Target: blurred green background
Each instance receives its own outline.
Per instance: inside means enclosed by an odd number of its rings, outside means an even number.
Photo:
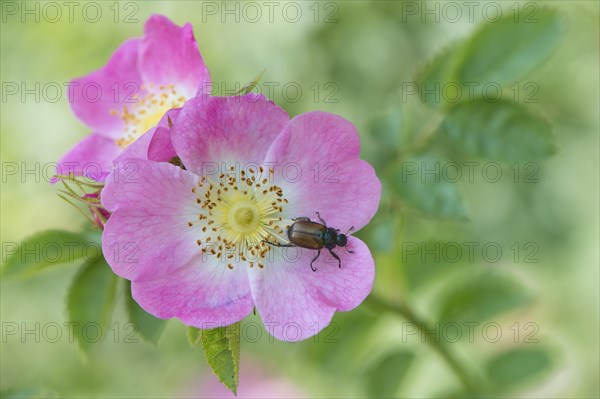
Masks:
[[[296,344],[272,341],[255,315],[247,317],[241,357],[240,397],[442,397],[453,396],[534,397],[599,397],[599,227],[598,223],[599,115],[599,3],[594,1],[558,2],[473,2],[472,22],[465,2],[456,2],[461,16],[446,2],[353,1],[349,2],[276,2],[271,23],[267,4],[255,2],[251,9],[237,2],[155,1],[151,2],[98,2],[102,17],[93,24],[82,17],[83,2],[70,23],[66,6],[59,21],[43,1],[27,3],[31,10],[39,6],[40,20],[21,13],[25,3],[3,2],[1,32],[1,154],[3,165],[1,200],[1,242],[18,243],[31,234],[50,228],[78,231],[84,223],[80,215],[56,196],[56,188],[34,175],[7,174],[5,165],[24,162],[29,169],[53,162],[89,132],[71,113],[66,96],[41,90],[41,97],[8,95],[6,82],[31,87],[62,84],[101,67],[123,39],[142,34],[144,20],[153,13],[165,14],[179,24],[192,22],[198,44],[215,82],[230,93],[266,69],[263,81],[275,87],[272,98],[292,115],[318,109],[338,114],[354,122],[361,134],[363,157],[374,164],[385,188],[380,209],[372,224],[357,234],[368,243],[376,259],[377,275],[373,295],[388,303],[406,303],[438,333],[441,344],[413,330],[402,317],[371,300],[352,312],[335,314],[333,325],[315,338]],[[66,322],[65,295],[77,265],[67,265],[49,269],[29,279],[1,279],[1,390],[17,395],[69,397],[212,397],[227,394],[216,383],[198,348],[190,350],[182,324],[172,320],[156,347],[142,342],[128,343],[122,296],[116,306],[113,330],[84,357],[65,334],[56,344],[32,333],[21,337],[21,329]],[[503,87],[503,104],[475,101],[466,105],[438,103],[411,90],[422,81],[465,81],[475,76],[481,83],[498,82]],[[449,175],[421,177],[423,167],[447,166],[450,161],[462,166],[463,176],[455,183]],[[439,351],[441,345],[478,386],[468,390]],[[509,119],[498,127],[501,104],[509,113],[534,115],[533,120]],[[528,17],[538,19],[521,32],[516,26]],[[474,162],[474,180],[468,180],[466,162]],[[493,129],[512,132],[508,137],[495,137]],[[476,243],[472,260],[464,243]],[[477,322],[471,341],[466,323]],[[454,332],[448,323],[460,325],[461,339]],[[499,8],[506,19],[491,21]],[[496,183],[492,177],[499,166],[502,176]],[[20,329],[14,336],[6,332],[15,325]],[[485,135],[482,143],[468,134]],[[19,7],[14,16],[6,3]],[[240,11],[224,15],[224,7]],[[496,261],[493,248],[503,251]],[[457,245],[463,253],[454,259]],[[263,13],[256,22],[256,7]],[[416,174],[406,173],[416,165]]]

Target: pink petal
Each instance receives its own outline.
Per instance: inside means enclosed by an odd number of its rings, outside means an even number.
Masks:
[[[158,128],[157,126],[151,128],[145,133],[136,140],[130,144],[115,158],[114,162],[119,162],[126,159],[131,159],[129,158],[148,160],[148,149],[150,144],[153,139]]]
[[[120,150],[115,141],[98,134],[91,134],[85,138],[60,159],[57,166],[56,175],[67,175],[71,173],[77,176],[85,176],[93,180],[99,181],[103,181],[112,169],[112,160],[119,154]],[[56,179],[53,182],[60,180]]]
[[[201,259],[201,253],[196,241],[200,236],[197,227],[189,227],[188,222],[197,220],[200,206],[195,203],[196,198],[190,189],[198,183],[197,176],[170,164],[133,159],[127,159],[120,162],[117,169],[106,178],[106,184],[101,197],[103,206],[113,213],[106,224],[103,234],[103,251],[107,261],[115,273],[130,280],[155,279],[165,275],[195,259]]]
[[[102,135],[115,138],[121,136],[124,124],[119,116],[110,114],[112,110],[121,111],[124,101],[130,101],[130,95],[138,94],[141,89],[141,78],[138,72],[138,48],[140,44],[140,39],[131,39],[126,41],[118,48],[104,67],[86,76],[72,81],[69,86],[69,99],[73,111],[88,127]]]
[[[278,339],[289,341],[302,340],[314,335],[328,325],[335,311],[345,311],[353,309],[363,301],[371,290],[374,278],[374,261],[367,246],[357,238],[349,237],[348,248],[355,253],[350,253],[344,248],[337,248],[333,251],[341,258],[341,269],[337,261],[324,248],[315,264],[316,272],[311,271],[310,263],[318,252],[312,250],[292,248],[286,251],[285,261],[280,261],[265,265],[265,269],[249,268],[252,293],[258,310],[268,331]]]
[[[328,225],[346,232],[352,225],[357,230],[366,225],[376,213],[381,195],[381,184],[371,165],[359,159],[359,136],[353,124],[339,116],[322,112],[310,112],[293,118],[283,131],[276,139],[269,150],[265,161],[275,163],[275,179],[282,188],[289,203],[285,212],[288,217],[307,217],[317,221],[316,212],[319,212]]]
[[[189,23],[180,28],[166,17],[161,15],[152,15],[145,24],[145,34],[140,47],[140,68],[145,82],[157,84],[172,84],[187,98],[193,98],[201,84],[210,83],[210,76],[200,53],[194,36],[192,27]]]
[[[285,270],[295,265],[281,263],[265,265],[264,269],[255,268],[249,269],[250,284],[255,304],[267,331],[277,339],[287,341],[300,341],[314,335],[328,325],[336,309],[324,301],[315,288],[307,284],[303,279],[298,277],[302,272],[298,270]],[[310,269],[302,268],[304,273],[313,273]]]
[[[152,160],[161,162],[170,160],[177,155],[173,146],[171,138],[171,128],[168,122],[170,118],[171,123],[176,123],[181,108],[169,110],[167,113],[161,120],[150,144],[148,148],[148,158]]]
[[[263,161],[269,146],[289,120],[287,113],[262,95],[249,94],[245,96],[231,97],[214,97],[200,96],[187,101],[180,113],[171,133],[174,148],[187,168],[201,175],[209,174],[216,168],[222,169],[223,162],[228,167],[237,164],[242,168],[250,164],[259,164]]]
[[[163,162],[167,162],[177,155],[176,154],[171,142],[170,135],[170,129],[168,125],[169,117],[172,121],[176,119],[180,109],[171,109],[162,117],[157,126],[151,128],[139,138],[127,146],[115,160],[115,162],[119,162],[125,159],[133,158]]]
[[[204,329],[227,325],[240,321],[252,311],[253,303],[246,271],[243,267],[238,267],[231,270],[226,267],[225,263],[219,262],[211,255],[206,263],[194,259],[186,266],[155,280],[137,281],[132,282],[132,291],[134,299],[148,312],[160,318],[178,317],[184,324]]]
[[[338,247],[333,250],[341,260],[341,267],[338,266],[337,260],[330,255],[326,249],[322,250],[319,260],[314,263],[317,272],[310,272],[310,262],[316,254],[314,250],[302,250],[302,257],[298,263],[299,269],[307,284],[314,286],[330,305],[335,306],[338,311],[346,311],[354,309],[368,296],[372,288],[375,270],[374,261],[369,249],[364,242],[357,238],[349,236],[348,240],[347,249]],[[310,273],[306,273],[307,265]]]

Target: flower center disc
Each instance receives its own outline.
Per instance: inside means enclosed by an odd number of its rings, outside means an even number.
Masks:
[[[231,208],[229,213],[230,215],[229,221],[233,229],[238,231],[241,233],[249,233],[255,230],[259,221],[259,211],[256,205],[250,202],[242,201],[234,204]]]
[[[257,266],[263,269],[267,255],[274,247],[266,242],[279,243],[286,240],[284,232],[292,221],[282,219],[283,208],[288,202],[281,188],[272,182],[274,171],[270,167],[268,171],[259,166],[258,172],[250,168],[248,174],[243,170],[236,172],[233,166],[216,179],[203,176],[197,186],[190,189],[196,196],[196,202],[199,207],[198,220],[188,221],[188,227],[197,229],[198,234],[197,243],[203,253],[213,255],[218,261],[224,261],[228,269],[233,269],[235,264],[243,263],[251,267]]]

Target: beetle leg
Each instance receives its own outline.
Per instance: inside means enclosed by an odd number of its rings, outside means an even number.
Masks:
[[[337,259],[338,263],[338,267],[341,268],[341,260],[337,254],[335,253],[330,249],[329,250],[330,254],[336,259]]]
[[[325,221],[321,218],[320,214],[317,210],[316,214],[318,218],[321,222],[322,224],[326,226],[327,225]]]
[[[320,251],[319,249],[317,254],[313,259],[310,264],[310,266],[313,272],[316,272],[316,268],[313,265],[314,262],[319,258],[321,250]]]
[[[269,244],[273,246],[280,247],[293,247],[296,245],[290,244],[285,244],[275,243],[268,241],[264,240],[261,242]]]
[[[346,247],[347,252],[352,253],[353,253],[355,252],[349,249],[348,248],[346,245],[345,249]]]

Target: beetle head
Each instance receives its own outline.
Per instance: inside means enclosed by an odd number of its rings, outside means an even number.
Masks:
[[[340,247],[345,247],[347,244],[347,236],[344,234],[338,234],[336,240],[336,245]]]

